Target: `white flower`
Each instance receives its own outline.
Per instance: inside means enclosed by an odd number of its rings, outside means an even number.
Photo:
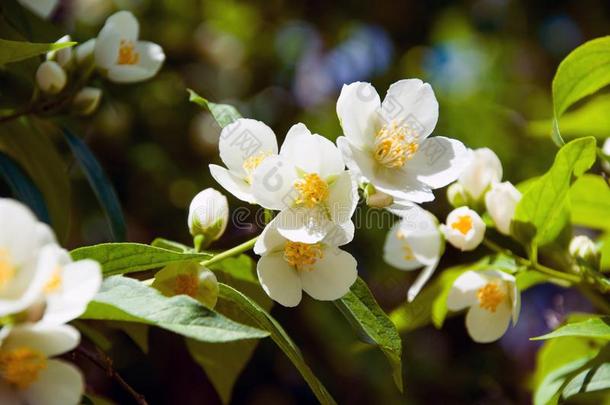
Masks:
[[[74,97],[72,104],[74,111],[81,115],[90,115],[96,110],[100,103],[102,95],[102,90],[98,88],[92,87],[85,87],[80,90],[77,93]]]
[[[295,242],[314,243],[321,241],[334,226],[353,228],[351,217],[355,210],[358,201],[357,186],[350,173],[346,170],[341,154],[333,143],[320,135],[313,134],[302,124],[296,124],[289,130],[278,156],[268,157],[253,174],[253,192],[257,203],[268,209],[283,210],[278,216],[277,230],[285,237]]]
[[[278,149],[277,140],[273,131],[263,122],[251,119],[241,118],[223,128],[220,135],[219,142],[220,157],[227,168],[212,164],[208,166],[212,177],[226,190],[242,201],[255,203],[252,187],[253,174],[260,164],[270,156],[277,155]]]
[[[0,199],[0,317],[17,313],[26,309],[38,299],[50,274],[50,270],[38,264],[43,260],[41,251],[51,249],[51,245],[46,244],[54,242],[54,236],[48,227],[39,223],[30,210],[20,203],[10,199]]]
[[[446,239],[455,247],[463,251],[469,251],[475,249],[483,240],[485,232],[485,225],[480,216],[473,210],[465,206],[452,210],[447,217],[446,224],[442,224],[440,228]]]
[[[389,264],[401,270],[409,271],[425,267],[408,291],[408,301],[412,301],[433,274],[439,262],[443,247],[443,240],[435,217],[429,212],[413,204],[409,209],[403,211],[401,220],[392,227],[386,238],[384,249],[384,260]]]
[[[474,150],[469,150],[469,162],[459,177],[458,181],[464,188],[471,198],[478,201],[492,184],[501,181],[503,172],[502,165],[496,154],[490,148],[481,148]]]
[[[514,217],[516,207],[521,198],[521,193],[509,182],[504,182],[502,183],[493,183],[490,190],[485,195],[485,202],[487,211],[493,220],[499,232],[506,235],[510,235],[510,227],[512,220]]]
[[[39,272],[48,275],[38,302],[45,310],[39,322],[58,325],[66,323],[77,318],[84,313],[88,305],[100,288],[102,281],[102,275],[101,268],[98,262],[87,259],[73,262],[68,252],[57,245],[49,245],[42,251],[39,262]],[[33,311],[37,310],[37,305],[33,305]]]
[[[23,324],[15,327],[7,326],[0,331],[0,403],[4,405],[75,405],[79,403],[84,389],[84,381],[80,372],[76,367],[61,360],[51,358],[73,349],[78,345],[80,338],[78,330],[68,325]]]
[[[139,23],[132,13],[127,11],[120,11],[109,17],[99,34],[95,42],[95,63],[111,81],[123,83],[143,81],[153,77],[160,69],[165,59],[165,54],[160,46],[151,42],[139,41]]]
[[[357,278],[357,262],[351,255],[337,247],[348,243],[353,237],[353,230],[349,233],[338,227],[328,233],[322,241],[311,244],[290,241],[281,235],[277,229],[278,222],[277,218],[269,223],[257,241],[254,248],[255,253],[262,256],[258,262],[257,267],[258,278],[264,290],[272,299],[287,307],[294,307],[300,303],[303,290],[315,299],[328,301],[338,299],[345,295]]]
[[[192,201],[189,208],[188,225],[192,236],[203,235],[208,243],[221,237],[225,230],[228,222],[229,210],[227,198],[223,194],[212,188],[207,188],[196,195]]]
[[[513,326],[517,322],[520,310],[520,295],[513,276],[500,271],[490,270],[481,272],[468,271],[459,276],[454,283],[447,298],[447,308],[455,312],[469,307],[466,317],[466,327],[471,338],[475,341],[481,343],[493,342],[498,339],[505,333],[512,317]]]
[[[600,251],[596,245],[588,236],[582,235],[576,235],[571,241],[569,245],[569,253],[573,258],[582,260],[588,263],[595,268],[599,268],[600,255]]]
[[[63,68],[55,61],[44,61],[38,68],[36,74],[36,82],[38,86],[43,92],[51,94],[57,94],[63,90],[67,82],[67,75]]]
[[[21,5],[27,8],[35,14],[44,19],[49,18],[58,5],[60,0],[18,0]]]
[[[342,152],[348,167],[358,173],[364,180],[373,184],[377,189],[394,197],[419,203],[434,200],[432,190],[445,186],[456,179],[465,163],[466,149],[462,143],[453,139],[442,137],[428,138],[435,127],[438,117],[438,104],[431,86],[418,79],[400,80],[391,85],[382,104],[375,89],[368,83],[356,82],[343,87],[337,103],[337,111],[345,136],[337,138],[337,144]]]
[[[72,47],[67,47],[60,49],[51,51],[46,54],[46,60],[53,60],[57,62],[62,68],[67,68],[70,64],[72,60],[73,52]],[[54,43],[65,43],[71,41],[70,35],[65,35]]]
[[[92,38],[77,46],[76,47],[74,52],[76,61],[79,65],[82,64],[94,55],[96,39]]]
[[[602,166],[606,172],[610,172],[610,164],[608,160],[607,160],[610,155],[610,138],[606,138],[602,147],[602,151],[607,158],[606,159],[602,159]]]

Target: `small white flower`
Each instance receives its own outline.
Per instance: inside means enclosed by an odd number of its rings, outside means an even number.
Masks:
[[[47,250],[50,246],[46,244],[54,242],[54,237],[48,226],[40,224],[31,211],[22,204],[10,199],[0,199],[0,317],[22,312],[39,298],[51,271],[39,265],[42,259],[42,250]]]
[[[57,94],[63,90],[67,82],[67,75],[63,68],[55,61],[44,61],[38,68],[36,74],[36,82],[38,86],[43,92],[51,94]]]
[[[61,49],[48,52],[46,56],[46,60],[53,60],[57,62],[62,68],[67,68],[72,61],[73,51],[72,47],[67,47]],[[65,35],[55,42],[58,43],[65,43],[71,41],[70,35]]]
[[[447,298],[447,306],[449,310],[458,311],[469,307],[466,317],[466,327],[469,334],[474,341],[481,343],[488,343],[497,340],[505,333],[512,318],[513,326],[517,323],[520,310],[520,295],[513,276],[503,272],[494,270],[488,270],[482,272],[468,271],[459,276],[454,283]]]
[[[485,202],[487,211],[493,220],[499,232],[506,235],[510,235],[510,227],[512,220],[514,217],[516,207],[521,198],[521,193],[509,182],[504,182],[502,183],[493,183],[490,190],[485,195]]]
[[[610,138],[606,138],[602,147],[602,152],[608,157],[610,157]],[[607,159],[603,159],[602,162],[602,166],[606,172],[610,172],[610,164]]]
[[[600,256],[600,252],[598,248],[594,242],[587,236],[583,235],[579,235],[574,237],[571,241],[569,245],[569,253],[573,258],[582,260],[588,263],[595,268],[599,267]]]
[[[502,165],[496,154],[490,148],[481,148],[474,150],[469,150],[469,162],[459,177],[458,181],[464,188],[471,198],[476,201],[479,200],[492,184],[501,181],[503,172]]]
[[[139,41],[139,23],[132,13],[127,11],[120,11],[109,17],[99,34],[95,42],[95,63],[111,81],[123,83],[147,80],[157,74],[165,59],[165,54],[160,46],[151,42]]]
[[[300,303],[303,290],[314,299],[328,301],[339,299],[347,293],[357,278],[357,262],[351,255],[337,247],[348,243],[353,237],[353,233],[348,233],[337,227],[333,232],[329,232],[322,241],[311,244],[290,241],[281,235],[277,229],[277,218],[269,223],[257,241],[253,251],[261,257],[257,265],[257,272],[259,280],[263,288],[270,298],[287,307],[294,307]]]
[[[74,52],[76,61],[80,66],[86,61],[93,57],[95,49],[96,38],[92,38],[77,46],[76,47]]]
[[[355,210],[358,201],[357,186],[350,173],[346,170],[341,154],[333,143],[320,135],[313,134],[302,124],[296,124],[289,131],[281,148],[279,155],[270,157],[263,162],[253,174],[253,192],[257,203],[266,208],[283,211],[278,215],[278,231],[285,237],[295,242],[314,243],[321,241],[334,226],[353,228],[351,217]]]
[[[355,171],[366,181],[371,183],[379,190],[394,197],[419,203],[434,200],[432,190],[445,186],[456,179],[466,162],[466,150],[463,144],[456,140],[439,136],[429,138],[436,125],[438,117],[438,104],[431,86],[418,79],[400,80],[391,85],[382,103],[375,89],[368,83],[356,82],[343,87],[337,103],[337,113],[345,136],[337,138],[337,144],[343,155],[349,169]]]
[[[61,0],[18,0],[21,5],[27,8],[35,14],[44,19],[49,18],[58,5]]]
[[[254,173],[263,161],[273,155],[277,155],[278,150],[277,139],[272,129],[262,122],[257,120],[241,118],[223,128],[219,140],[219,147],[220,157],[227,168],[212,164],[208,167],[213,178],[226,190],[242,201],[252,203],[256,202],[253,194],[252,183]]]
[[[78,331],[74,328],[68,325],[23,324],[16,326],[6,326],[0,332],[0,402],[4,405],[75,405],[80,403],[81,396],[84,391],[84,380],[80,372],[76,367],[61,360],[51,358],[73,349],[78,345],[80,338]]]
[[[227,226],[229,214],[229,210],[227,198],[223,194],[212,188],[207,188],[196,195],[192,201],[189,208],[188,223],[191,235],[195,236],[199,235],[203,235],[208,243],[215,240],[222,236]]]
[[[409,209],[403,210],[402,217],[391,229],[386,238],[384,249],[384,260],[389,264],[401,270],[409,271],[424,268],[408,291],[408,302],[412,301],[431,277],[438,265],[443,249],[443,240],[435,217],[429,212],[413,204]]]
[[[446,220],[446,224],[442,224],[440,228],[446,239],[455,247],[463,251],[469,251],[475,249],[483,240],[485,232],[485,224],[479,215],[473,210],[467,207],[460,207],[450,212]]]
[[[90,115],[96,110],[100,103],[102,96],[102,90],[98,88],[92,87],[85,87],[80,90],[77,93],[74,97],[72,104],[74,111],[81,115]]]

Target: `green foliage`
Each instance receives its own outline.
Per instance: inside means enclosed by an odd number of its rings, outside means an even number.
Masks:
[[[590,95],[610,84],[610,41],[610,37],[603,37],[589,41],[572,51],[560,64],[553,80],[552,87],[554,110],[553,140],[559,145],[563,144],[559,129],[559,120],[562,114],[572,105],[585,97]]]
[[[598,354],[596,357],[590,360],[574,372],[575,376],[568,381],[563,388],[562,393],[562,397],[566,399],[575,395],[583,393],[589,393],[597,391],[605,390],[610,388],[610,345],[606,345]]]
[[[393,375],[394,381],[400,391],[403,392],[403,386],[402,363],[401,357],[402,353],[402,341],[395,326],[387,315],[379,306],[365,282],[360,278],[358,278],[347,294],[343,297],[335,302],[337,307],[350,323],[354,329],[358,332],[360,339],[366,343],[378,346],[386,357],[393,371]]]
[[[136,280],[119,276],[113,276],[104,280],[103,284],[99,292],[89,305],[86,312],[81,318],[104,320],[133,322],[156,326],[199,341],[210,342],[226,342],[247,339],[256,339],[268,336],[267,332],[245,325],[237,323],[202,305],[192,298],[182,295],[169,298],[164,296],[155,289],[147,286]]]
[[[550,339],[567,336],[572,336],[587,337],[601,339],[610,340],[610,317],[608,316],[602,317],[598,316],[594,316],[588,319],[569,322],[550,333],[531,339],[534,340],[539,340]]]
[[[74,46],[77,42],[51,43],[35,43],[19,41],[13,41],[4,39],[0,39],[0,66],[9,63],[16,62],[46,53],[51,51]]]
[[[64,136],[76,160],[79,164],[104,211],[110,225],[114,241],[124,241],[126,238],[126,229],[125,222],[120,203],[113,186],[96,158],[84,141],[65,129],[63,130]]]
[[[569,197],[571,204],[571,219],[574,224],[595,229],[610,231],[610,188],[606,182],[601,176],[586,174],[574,182],[569,193]]]
[[[238,112],[236,108],[230,105],[213,103],[200,96],[191,89],[186,89],[189,93],[189,101],[190,101],[208,110],[212,115],[220,127],[223,128],[241,117],[240,113]]]
[[[554,240],[565,226],[569,219],[568,193],[573,176],[579,177],[594,164],[596,153],[596,143],[594,138],[588,137],[574,140],[562,147],[555,157],[555,161],[550,169],[526,190],[516,209],[512,229],[512,233],[525,244],[530,246],[532,251],[536,251],[537,246],[546,244]]]
[[[306,363],[300,351],[284,330],[270,314],[252,300],[243,294],[229,286],[221,283],[220,286],[220,297],[236,304],[244,313],[248,315],[257,327],[268,332],[273,340],[292,362],[309,385],[319,401],[323,404],[336,404],[334,400]]]
[[[115,275],[160,268],[172,263],[197,260],[199,261],[208,259],[212,256],[207,253],[198,253],[190,252],[184,253],[137,243],[106,243],[95,245],[82,247],[72,251],[71,255],[74,260],[91,259],[98,261],[101,265],[105,276]]]

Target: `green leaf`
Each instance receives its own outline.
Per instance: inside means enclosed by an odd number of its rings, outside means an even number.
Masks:
[[[14,197],[27,205],[35,214],[39,220],[49,223],[50,220],[47,208],[42,194],[23,170],[20,166],[4,153],[0,152],[0,174],[4,180],[10,187]]]
[[[143,244],[133,243],[107,243],[79,248],[72,251],[71,255],[74,260],[91,259],[98,261],[101,265],[105,276],[130,273],[152,269],[160,268],[172,263],[195,260],[200,261],[209,259],[211,255],[207,253],[183,253]]]
[[[543,245],[555,239],[564,227],[569,217],[568,204],[568,193],[573,176],[579,177],[594,164],[596,155],[596,143],[594,138],[589,137],[573,140],[560,149],[556,156],[552,167],[532,185],[528,189],[524,194],[516,209],[513,224],[513,234],[519,236],[515,230],[529,226],[536,234],[528,236],[534,240],[523,240],[523,232],[521,232],[521,241],[526,244],[531,243],[534,249],[539,245]]]
[[[4,64],[20,61],[26,59],[52,51],[68,47],[71,47],[77,44],[76,42],[52,43],[34,43],[19,41],[13,41],[4,39],[0,39],[0,65],[6,65]]]
[[[553,138],[558,145],[564,145],[560,134],[558,120],[565,111],[576,102],[610,84],[610,37],[606,36],[589,41],[572,51],[560,64],[553,80],[552,86],[554,113]]]
[[[156,238],[151,242],[151,246],[179,252],[181,253],[194,252],[194,248],[188,246],[174,241],[163,238]]]
[[[252,322],[259,328],[269,332],[273,340],[287,356],[299,371],[310,387],[320,403],[325,404],[336,404],[334,400],[306,363],[300,351],[284,330],[270,314],[253,301],[238,291],[225,284],[220,284],[220,297],[233,302],[240,307],[241,310],[250,317]]]
[[[562,391],[562,397],[566,399],[578,394],[604,390],[610,388],[610,345],[606,345],[597,356],[589,361],[583,366],[577,370],[578,373],[566,384]]]
[[[103,320],[133,322],[156,326],[199,341],[210,342],[226,342],[238,340],[263,338],[270,335],[265,331],[237,323],[204,306],[190,297],[183,295],[167,298],[155,289],[147,286],[136,280],[120,276],[113,276],[105,279],[99,292],[90,303],[85,314],[80,318]]]
[[[70,185],[66,167],[50,137],[48,132],[56,131],[55,126],[44,126],[42,122],[29,119],[15,120],[0,125],[0,150],[10,157],[20,165],[41,192],[44,198],[51,219],[51,223],[60,241],[65,240],[69,228]]]
[[[543,340],[566,336],[574,336],[587,337],[610,340],[610,316],[603,317],[594,317],[581,321],[567,323],[550,333],[530,339],[533,340]]]
[[[225,104],[219,104],[211,102],[200,96],[191,89],[186,89],[189,93],[189,101],[193,102],[206,109],[210,112],[220,127],[223,128],[238,119],[242,117],[235,107]]]
[[[378,346],[386,357],[392,369],[394,381],[399,390],[403,393],[403,385],[402,362],[401,358],[402,352],[402,342],[399,334],[395,326],[387,315],[379,306],[365,282],[359,277],[345,296],[338,300],[334,301],[334,303],[358,333],[361,340],[366,343]]]
[[[574,224],[591,228],[606,230],[610,231],[610,188],[605,179],[600,176],[590,174],[586,174],[576,180],[570,189],[569,196],[571,204],[571,217]]]
[[[84,173],[88,181],[103,209],[109,222],[114,240],[119,242],[126,240],[126,229],[125,222],[120,203],[112,184],[94,155],[84,141],[68,131],[69,130],[63,129],[64,136],[72,152]]]

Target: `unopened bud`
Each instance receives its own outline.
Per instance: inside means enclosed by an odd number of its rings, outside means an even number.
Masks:
[[[36,81],[38,86],[43,92],[51,94],[57,94],[63,90],[67,82],[67,76],[63,68],[55,61],[44,61],[39,67],[36,73]]]
[[[595,243],[588,237],[583,235],[580,235],[573,238],[570,243],[569,248],[569,252],[571,256],[578,260],[581,260],[587,263],[596,269],[599,268],[600,258],[600,253]]]
[[[468,200],[469,202],[468,196],[464,188],[460,183],[457,182],[450,185],[447,190],[447,198],[450,204],[455,208],[463,206],[468,205]]]
[[[73,100],[73,109],[77,114],[84,115],[88,115],[93,113],[97,108],[99,106],[102,95],[102,90],[98,88],[92,87],[83,87],[75,96]]]
[[[79,45],[75,49],[75,54],[76,62],[80,65],[84,64],[87,61],[91,59],[92,61],[94,52],[96,39],[89,39],[89,40]]]
[[[190,204],[188,220],[188,224],[191,234],[195,237],[199,235],[203,235],[205,239],[204,243],[208,243],[221,237],[225,230],[228,222],[229,211],[227,198],[223,194],[212,188],[208,188],[197,194]]]
[[[72,47],[68,47],[48,52],[46,56],[47,60],[53,60],[57,62],[61,67],[66,68],[71,64],[73,56],[73,52]],[[55,43],[63,43],[70,42],[72,38],[68,35],[65,35]]]
[[[394,200],[393,197],[383,192],[377,190],[372,194],[367,195],[366,200],[367,205],[371,207],[378,208],[385,208],[393,204]]]

